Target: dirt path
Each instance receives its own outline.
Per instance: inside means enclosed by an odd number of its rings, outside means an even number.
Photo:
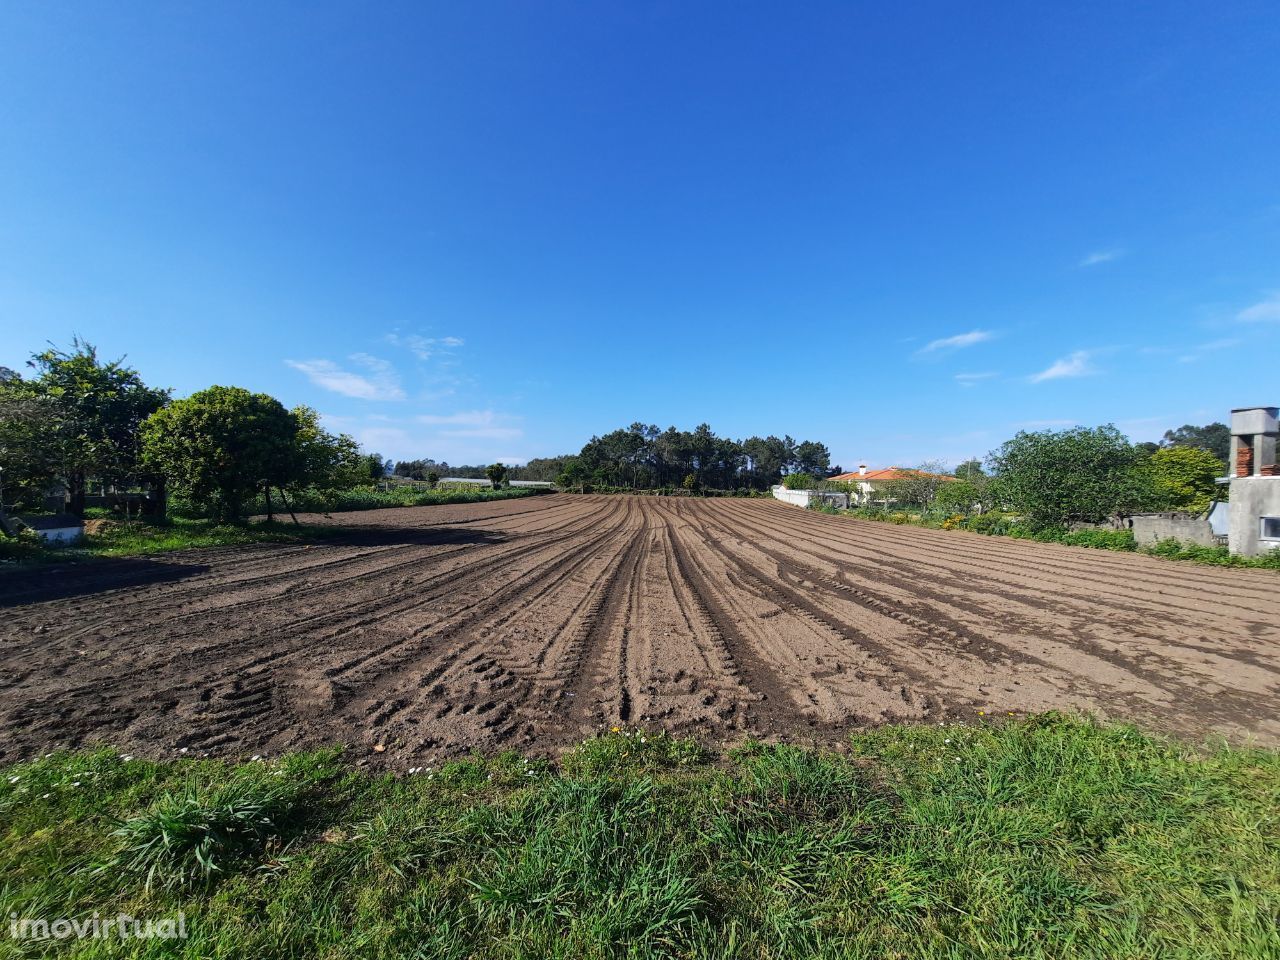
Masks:
[[[477,748],[553,752],[611,724],[643,725],[728,741],[748,736],[834,742],[850,727],[890,721],[934,721],[1050,709],[1085,709],[1198,739],[1211,733],[1280,744],[1280,579],[1272,572],[1214,569],[1147,558],[821,516],[768,501],[554,496],[494,503],[341,514],[351,533],[315,546],[272,545],[195,551],[0,579],[0,761],[100,740],[142,755],[270,753],[342,741],[380,765],[418,764]]]

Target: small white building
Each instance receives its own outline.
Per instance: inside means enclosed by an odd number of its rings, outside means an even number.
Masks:
[[[1231,419],[1230,496],[1228,534],[1229,552],[1246,556],[1254,556],[1280,548],[1280,470],[1276,463],[1277,438],[1280,434],[1279,410],[1275,406],[1233,409]]]

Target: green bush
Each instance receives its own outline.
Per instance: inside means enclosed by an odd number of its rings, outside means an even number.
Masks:
[[[1211,565],[1246,568],[1280,569],[1280,551],[1274,551],[1253,557],[1231,554],[1226,546],[1207,546],[1183,543],[1177,539],[1169,538],[1142,549],[1143,553],[1169,559],[1189,561]]]
[[[973,532],[989,535],[1008,535],[1014,524],[1007,514],[995,512],[968,517],[963,527]]]
[[[1081,530],[1066,533],[1057,541],[1067,545],[1080,546],[1117,551],[1132,551],[1137,548],[1131,530]]]
[[[783,487],[789,490],[810,490],[815,488],[818,482],[816,477],[807,473],[799,472],[784,476],[781,483]]]

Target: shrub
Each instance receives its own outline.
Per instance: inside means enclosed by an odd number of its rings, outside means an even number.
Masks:
[[[830,515],[837,515],[841,513],[841,510],[826,500],[820,499],[816,499],[809,503],[807,508],[812,511]]]
[[[817,478],[808,473],[800,472],[786,475],[782,480],[782,485],[789,490],[809,490],[813,489],[817,486],[818,482]]]
[[[1229,553],[1228,547],[1218,546],[1211,547],[1194,544],[1185,544],[1172,537],[1142,549],[1142,553],[1177,560],[1186,560],[1210,565],[1270,569],[1280,569],[1280,550],[1253,557],[1248,557]]]
[[[969,517],[965,523],[965,528],[971,531],[987,535],[1008,535],[1013,525],[1013,523],[1007,515],[1000,513],[988,513]]]
[[[1083,530],[1066,533],[1060,540],[1063,544],[1118,551],[1134,551],[1136,547],[1132,531],[1127,530]]]

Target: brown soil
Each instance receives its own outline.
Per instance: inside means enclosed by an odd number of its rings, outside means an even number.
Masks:
[[[0,760],[11,761],[51,749],[103,742],[143,756],[267,754],[339,742],[379,765],[422,764],[474,749],[551,753],[611,725],[643,726],[730,742],[749,736],[835,743],[851,728],[891,721],[933,722],[1056,709],[1081,709],[1198,739],[1215,732],[1269,744],[1279,743],[1280,631],[1277,575],[817,515],[769,501],[549,496],[484,504],[371,511],[334,518],[351,531],[325,543],[212,549],[9,576],[0,582]]]

